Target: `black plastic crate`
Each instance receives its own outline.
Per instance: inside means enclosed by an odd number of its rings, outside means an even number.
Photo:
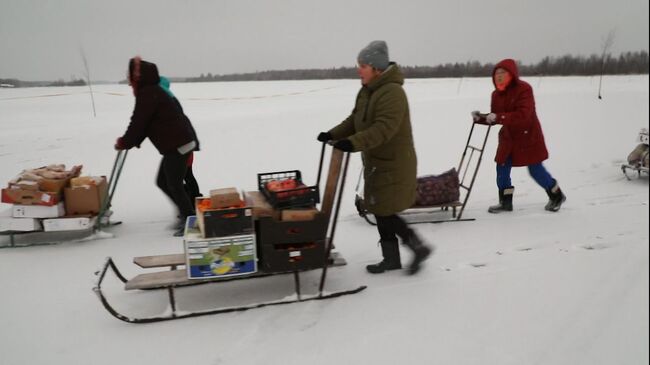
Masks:
[[[269,191],[267,188],[267,183],[274,180],[281,181],[291,179],[295,180],[299,185],[303,183],[299,169],[287,171],[264,173],[258,173],[258,189],[266,198],[269,203],[276,209],[280,209],[296,207],[312,207],[319,203],[319,191],[318,186],[302,186],[292,189],[277,191]]]
[[[258,253],[259,255],[259,267],[261,271],[269,273],[276,273],[298,271],[308,270],[322,268],[325,263],[325,241],[314,241],[316,242],[296,243],[280,243],[267,245],[263,245]]]
[[[249,234],[254,232],[252,209],[248,207],[242,208],[218,209],[212,209],[199,212],[197,218],[202,232],[205,238],[229,236],[234,235]]]
[[[294,243],[316,241],[325,239],[327,228],[327,218],[323,213],[318,213],[313,220],[303,221],[283,221],[277,220],[271,217],[259,217],[257,221],[258,227],[258,238],[261,245],[273,244],[278,242],[289,243]]]

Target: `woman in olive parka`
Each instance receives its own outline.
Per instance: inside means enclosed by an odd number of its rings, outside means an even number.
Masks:
[[[414,274],[419,270],[421,262],[430,255],[431,250],[397,214],[402,211],[413,206],[415,200],[417,179],[417,159],[414,147],[407,98],[402,86],[404,81],[403,75],[395,63],[389,62],[387,44],[383,41],[373,41],[358,54],[358,71],[362,85],[356,99],[355,107],[350,116],[330,131],[319,133],[318,141],[335,140],[334,147],[347,152],[361,152],[364,166],[364,201],[368,210],[376,216],[383,258],[381,262],[366,267],[370,273],[382,273],[388,270],[402,269],[397,236],[401,238],[403,243],[414,252],[414,258],[409,267],[409,274]]]

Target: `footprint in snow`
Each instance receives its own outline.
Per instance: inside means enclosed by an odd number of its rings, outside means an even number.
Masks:
[[[609,245],[603,244],[597,243],[599,244],[587,244],[579,246],[583,249],[588,250],[601,250],[606,249],[610,247]]]

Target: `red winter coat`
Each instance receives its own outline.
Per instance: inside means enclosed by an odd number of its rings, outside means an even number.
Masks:
[[[535,103],[532,88],[529,84],[519,79],[518,69],[514,60],[508,58],[498,63],[493,70],[492,77],[494,84],[494,73],[498,67],[506,70],[512,75],[512,81],[504,91],[495,90],[492,94],[491,105],[491,112],[497,115],[496,123],[502,125],[499,135],[499,141],[495,161],[499,164],[505,163],[508,157],[512,157],[512,166],[526,166],[540,163],[548,158],[548,152],[545,144],[544,137],[540,123],[536,114]]]

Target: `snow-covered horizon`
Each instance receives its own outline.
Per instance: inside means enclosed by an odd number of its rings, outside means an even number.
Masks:
[[[108,315],[93,292],[97,269],[109,255],[128,278],[146,271],[133,265],[132,257],[182,252],[182,240],[172,236],[168,226],[174,219],[174,210],[154,184],[160,157],[149,141],[130,151],[113,202],[114,218],[124,223],[111,229],[116,238],[0,250],[0,364],[129,364],[133,363],[278,364],[392,364],[406,361],[427,364],[648,364],[649,355],[648,177],[627,181],[620,170],[641,127],[649,128],[648,75],[604,77],[602,100],[598,100],[598,77],[525,77],[533,87],[550,157],[545,164],[566,192],[568,200],[558,214],[543,211],[547,197],[522,168],[513,170],[515,212],[491,216],[486,210],[497,198],[493,158],[496,147],[496,130],[492,134],[464,216],[476,221],[412,226],[437,249],[419,275],[407,278],[402,271],[370,276],[363,267],[380,259],[376,230],[356,215],[353,200],[361,163],[358,155],[352,155],[335,244],[349,265],[328,270],[327,291],[369,286],[360,294],[325,300],[147,325],[129,325]],[[195,155],[194,171],[203,192],[232,185],[242,190],[256,190],[258,172],[301,169],[305,181],[316,180],[320,147],[315,136],[348,116],[360,84],[354,80],[176,83],[171,86],[198,132],[202,150]],[[56,163],[83,164],[86,175],[109,175],[116,153],[111,146],[126,128],[135,101],[127,85],[98,85],[93,87],[97,115],[94,119],[87,87],[0,89],[0,181],[8,181],[23,169]],[[405,85],[410,105],[420,175],[439,173],[457,166],[469,131],[471,110],[488,111],[492,86],[488,78],[408,79]],[[285,298],[293,293],[293,277],[283,276],[179,289],[177,295],[181,310],[197,310]],[[106,296],[122,312],[136,316],[156,315],[166,310],[167,294],[163,291],[125,291],[118,279],[105,282]],[[303,293],[316,292],[320,271],[303,274]],[[408,250],[402,250],[404,263],[411,259]],[[0,213],[11,207],[0,203]]]

